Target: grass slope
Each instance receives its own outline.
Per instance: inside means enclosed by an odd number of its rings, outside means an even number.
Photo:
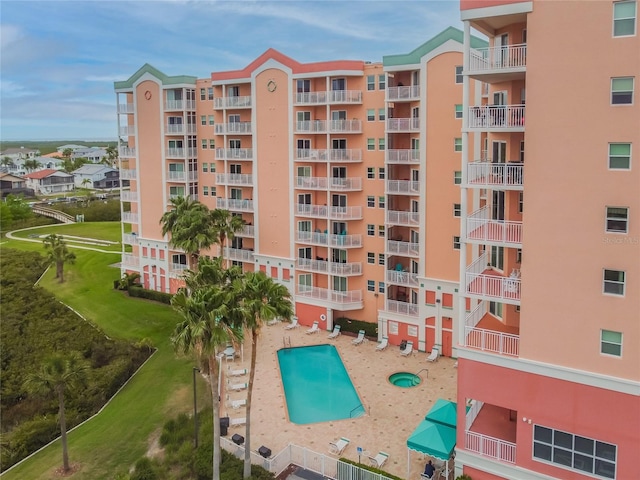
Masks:
[[[65,267],[65,284],[58,284],[54,277],[55,271],[51,268],[40,284],[102,329],[106,335],[136,341],[149,337],[158,349],[148,362],[101,414],[69,434],[69,451],[71,463],[78,464],[80,469],[72,478],[79,480],[90,479],[113,479],[117,474],[126,472],[147,450],[150,435],[160,429],[166,420],[180,412],[188,412],[192,409],[191,384],[193,360],[176,358],[169,337],[178,319],[177,314],[168,306],[131,298],[112,288],[113,281],[119,277],[119,269],[109,266],[120,259],[117,255],[75,249],[77,260],[75,265]],[[55,469],[61,465],[61,442],[57,442],[2,476],[6,480],[55,478]],[[41,245],[9,240],[3,247],[43,250]],[[92,238],[101,238],[92,224],[85,224],[86,232],[76,232]],[[207,398],[205,385],[201,381],[198,387],[202,401]],[[54,233],[63,233],[65,226]],[[119,229],[119,223],[111,227]]]

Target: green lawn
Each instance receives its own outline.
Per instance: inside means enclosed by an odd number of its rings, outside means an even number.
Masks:
[[[127,472],[137,459],[147,451],[151,434],[159,431],[165,421],[178,413],[192,410],[192,359],[177,359],[168,339],[178,319],[177,314],[168,306],[131,298],[113,288],[113,281],[119,278],[119,269],[109,266],[119,260],[118,255],[76,249],[77,263],[65,267],[65,284],[58,284],[54,277],[55,273],[51,268],[40,284],[54,293],[61,300],[71,306],[104,331],[106,335],[136,341],[145,338],[150,338],[158,350],[131,381],[98,416],[69,434],[69,452],[71,464],[79,464],[80,470],[71,478],[78,479],[112,479],[120,472]],[[61,465],[61,449],[58,441],[3,476],[2,479],[49,479],[54,477],[54,470]],[[74,235],[97,238],[119,229],[119,223],[105,224],[74,224]],[[8,247],[32,250],[44,250],[41,245],[13,240],[4,243],[0,249]],[[200,406],[207,397],[205,383],[199,380]],[[53,233],[62,233],[68,226],[59,226]]]
[[[88,222],[84,223],[79,223],[60,225],[53,225],[32,229],[17,232],[13,235],[20,238],[33,238],[34,235],[45,236],[53,233],[67,237],[65,240],[69,246],[78,245],[88,247],[92,247],[117,252],[121,252],[121,231],[119,222]],[[99,244],[93,245],[91,240],[103,240],[116,243],[109,245]],[[88,240],[75,239],[71,237],[82,237]]]

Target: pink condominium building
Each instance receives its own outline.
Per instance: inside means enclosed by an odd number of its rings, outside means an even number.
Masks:
[[[634,157],[640,142],[640,108],[637,96],[640,59],[636,1],[530,1],[464,0],[460,2],[464,31],[461,228],[460,309],[470,306],[458,335],[458,417],[456,469],[476,479],[533,479],[638,478],[640,443],[640,170]],[[470,41],[472,28],[489,37],[488,48],[474,48]]]
[[[302,64],[271,48],[242,70],[212,73],[206,80],[187,76],[168,77],[147,64],[126,81],[116,83],[122,176],[132,181],[130,190],[123,192],[123,243],[131,246],[131,253],[123,253],[122,271],[139,272],[146,288],[174,293],[188,264],[184,252],[173,249],[158,224],[172,197],[189,195],[213,209],[222,208],[242,217],[247,225],[228,246],[223,255],[246,270],[261,270],[288,287],[294,298],[296,315],[304,326],[316,321],[328,331],[340,316],[377,323],[379,338],[387,337],[391,345],[412,340],[415,349],[428,352],[437,346],[444,355],[455,356],[458,321],[461,156],[463,32],[451,27],[409,53],[384,57],[383,62],[336,61]],[[488,44],[476,37],[470,40],[477,49]],[[204,254],[219,255],[216,247]]]

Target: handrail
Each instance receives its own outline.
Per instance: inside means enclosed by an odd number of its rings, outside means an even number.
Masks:
[[[426,371],[427,373],[427,377],[428,379],[428,370],[427,368],[423,368],[414,375],[419,376],[420,373],[424,371]]]
[[[361,407],[362,407],[363,411],[366,411],[363,404],[361,403],[360,403],[350,411],[350,415],[349,418],[352,418],[352,413],[357,409]]]

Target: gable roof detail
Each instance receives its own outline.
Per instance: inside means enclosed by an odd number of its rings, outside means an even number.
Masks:
[[[158,79],[164,85],[191,84],[195,84],[198,77],[185,75],[177,76],[168,76],[148,63],[146,63],[127,80],[123,81],[114,82],[114,88],[115,90],[132,88],[136,81],[142,77],[143,75],[148,73]]]
[[[25,174],[25,178],[34,179],[42,179],[51,176],[71,177],[74,176],[67,173],[52,169],[45,169],[39,171],[33,172],[26,175]]]

